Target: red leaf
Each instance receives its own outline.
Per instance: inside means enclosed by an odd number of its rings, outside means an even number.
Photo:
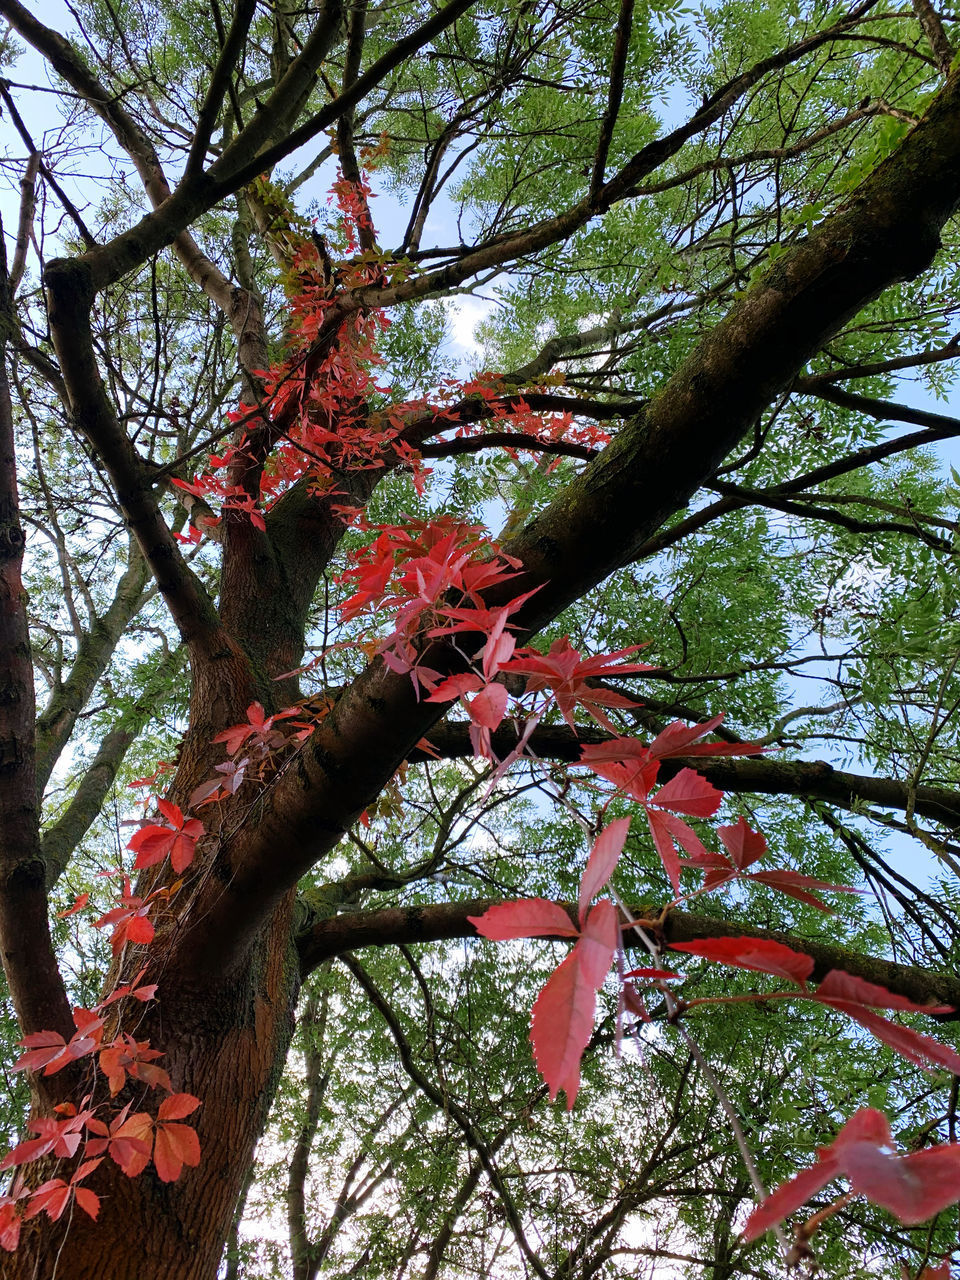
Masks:
[[[96,1221],[99,1212],[100,1204],[100,1198],[89,1188],[77,1187],[74,1192],[77,1204],[89,1216]]]
[[[201,1104],[200,1099],[187,1093],[176,1093],[165,1099],[160,1105],[158,1112],[158,1122],[163,1122],[181,1119],[193,1113]]]
[[[183,824],[183,813],[177,805],[165,799],[158,799],[156,802],[157,807],[161,813],[173,827],[179,829]]]
[[[61,1035],[52,1031],[41,1031],[25,1036],[20,1045],[28,1050],[15,1063],[12,1070],[17,1071],[26,1069],[37,1070],[53,1060],[64,1051],[66,1043]]]
[[[621,818],[613,821],[600,832],[594,844],[581,880],[578,903],[579,909],[579,918],[582,926],[588,904],[608,882],[620,858],[630,824],[630,818]]]
[[[680,860],[671,835],[669,815],[648,807],[646,814],[654,844],[675,894],[679,895],[680,891],[679,875],[680,867]]]
[[[128,1177],[137,1177],[149,1163],[153,1146],[154,1124],[150,1115],[142,1112],[128,1117],[125,1108],[118,1118],[119,1124],[115,1120],[111,1126],[108,1146],[110,1156]]]
[[[837,1175],[837,1170],[832,1163],[817,1163],[811,1168],[801,1172],[779,1187],[754,1209],[747,1220],[741,1238],[744,1243],[754,1240],[803,1205]]]
[[[674,756],[719,756],[752,755],[762,753],[763,748],[757,743],[703,743],[692,745],[700,738],[713,731],[723,719],[722,714],[691,728],[679,720],[666,727],[651,743],[649,748],[651,755],[657,758],[666,758]]]
[[[571,922],[564,908],[554,902],[543,899],[526,899],[490,907],[481,917],[467,917],[481,936],[495,941],[524,937],[545,936],[578,936],[578,931]]]
[[[592,1033],[597,991],[608,971],[618,940],[616,911],[611,902],[597,903],[591,912],[582,938],[548,980],[534,1004],[530,1036],[537,1065],[548,1087],[552,1101],[562,1088],[566,1094],[568,1109],[572,1109],[579,1088],[581,1059]]]
[[[62,1178],[55,1178],[44,1183],[33,1192],[23,1216],[26,1221],[45,1211],[52,1221],[56,1221],[61,1217],[70,1201],[72,1192],[70,1187]]]
[[[696,817],[707,817],[716,812],[722,802],[722,793],[704,778],[691,769],[683,768],[659,790],[649,802],[661,808],[677,811]]]
[[[864,1006],[840,1001],[824,1000],[823,1002],[843,1012],[873,1032],[876,1037],[910,1061],[924,1068],[931,1064],[941,1067],[955,1075],[960,1076],[960,1055],[942,1043],[915,1031],[891,1022],[877,1014],[868,1011]],[[820,1000],[819,992],[811,997]]]
[[[15,1251],[18,1247],[21,1224],[21,1218],[14,1201],[6,1197],[0,1197],[0,1248],[9,1252]]]
[[[169,852],[177,833],[169,828],[153,824],[143,827],[137,831],[126,846],[137,854],[134,864],[135,869],[141,869],[163,860]]]
[[[831,913],[832,909],[809,889],[816,888],[838,889],[842,887],[822,883],[812,877],[805,876],[790,870],[774,870],[762,872],[751,873],[745,878],[765,885],[826,913]]]
[[[763,856],[767,848],[767,842],[762,833],[753,831],[741,816],[735,825],[717,827],[717,834],[728,851],[737,870],[744,871],[753,863]]]
[[[89,901],[90,894],[87,892],[79,895],[76,899],[71,907],[57,913],[57,918],[62,919],[70,916],[83,909]]]
[[[768,973],[775,976],[783,977],[800,986],[804,986],[814,967],[814,959],[773,940],[743,937],[698,940],[688,943],[670,943],[671,948],[737,967]]]
[[[953,1013],[953,1006],[946,1005],[919,1004],[880,985],[871,983],[845,971],[834,969],[829,971],[816,990],[817,997],[835,1001],[851,1002],[875,1008],[883,1008],[936,1014]]]
[[[797,1209],[829,1181],[841,1174],[849,1178],[853,1191],[888,1209],[905,1225],[918,1225],[960,1199],[960,1144],[941,1145],[905,1155],[892,1150],[892,1137],[887,1117],[874,1109],[862,1108],[841,1129],[832,1145],[819,1150],[817,1163],[777,1189],[750,1215],[742,1237],[745,1242],[754,1239],[787,1215]]]
[[[650,754],[657,758],[667,758],[673,756],[690,754],[689,747],[700,738],[713,731],[721,722],[723,718],[722,714],[692,727],[679,720],[673,722],[657,735],[649,745]]]
[[[155,1138],[153,1158],[157,1173],[163,1182],[174,1182],[180,1175],[184,1164],[193,1167],[199,1164],[201,1153],[199,1141],[195,1130],[189,1126],[178,1124],[158,1124]]]
[[[507,690],[503,685],[494,683],[486,686],[468,705],[468,710],[472,720],[484,728],[492,730],[498,727],[504,717],[509,697]]]

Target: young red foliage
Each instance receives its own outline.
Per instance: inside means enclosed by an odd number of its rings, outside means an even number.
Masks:
[[[831,1145],[818,1149],[817,1163],[780,1186],[750,1214],[742,1235],[744,1242],[755,1239],[804,1204],[829,1182],[842,1175],[848,1179],[854,1192],[891,1211],[904,1225],[918,1225],[960,1199],[960,1144],[946,1144],[903,1155],[895,1150],[888,1119],[879,1111],[863,1107],[848,1120]]]
[[[564,719],[572,730],[576,731],[574,712],[577,705],[581,706],[603,727],[612,733],[616,730],[601,707],[630,708],[637,705],[637,699],[594,686],[591,682],[606,677],[651,669],[648,663],[619,663],[620,659],[639,650],[644,645],[636,645],[608,654],[584,658],[571,646],[568,636],[554,641],[546,655],[528,648],[503,666],[502,670],[527,676],[527,690],[533,692],[550,689]]]
[[[592,907],[577,943],[547,981],[533,1007],[530,1036],[537,1065],[548,1087],[552,1101],[562,1088],[566,1094],[568,1110],[573,1108],[579,1088],[581,1060],[593,1030],[597,993],[607,974],[619,942],[619,928],[616,909],[611,901],[603,900]]]
[[[162,861],[169,853],[174,871],[179,874],[192,863],[197,842],[204,831],[203,824],[196,818],[186,819],[178,806],[164,799],[158,799],[156,804],[171,826],[147,825],[137,831],[126,846],[137,854],[133,867],[141,869]],[[137,938],[130,940],[147,941],[151,939]]]

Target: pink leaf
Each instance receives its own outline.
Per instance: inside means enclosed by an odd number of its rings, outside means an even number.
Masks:
[[[579,1087],[581,1058],[592,1034],[597,992],[608,971],[618,940],[617,913],[612,903],[605,901],[596,905],[591,912],[580,941],[547,981],[534,1005],[530,1036],[537,1065],[548,1087],[552,1101],[562,1088],[566,1093],[568,1109],[572,1109]]]
[[[813,957],[796,951],[774,940],[743,937],[730,938],[702,939],[687,943],[670,943],[671,948],[737,967],[768,973],[775,976],[783,977],[800,986],[804,986],[814,967]]]
[[[546,936],[551,937],[562,936],[575,937],[579,934],[563,907],[554,902],[543,899],[528,899],[491,906],[481,917],[467,917],[480,935],[492,940],[505,940],[522,937]]]
[[[646,814],[654,844],[675,894],[680,894],[679,872],[680,868],[680,860],[672,838],[668,819],[669,815],[648,807]]]
[[[938,1146],[905,1155],[895,1151],[887,1117],[872,1108],[862,1108],[844,1125],[832,1145],[819,1149],[817,1163],[778,1188],[749,1217],[742,1238],[747,1243],[797,1209],[829,1181],[841,1174],[850,1179],[853,1191],[890,1210],[906,1225],[918,1225],[960,1199],[960,1143]]]
[[[658,790],[650,802],[658,807],[681,812],[694,817],[707,817],[716,812],[722,802],[722,793],[694,770],[684,768]]]
[[[739,871],[744,871],[753,863],[761,858],[766,851],[767,843],[762,833],[753,831],[741,816],[735,825],[717,827],[717,834],[728,851],[733,862]]]
[[[630,824],[630,817],[615,820],[602,830],[595,842],[581,880],[578,903],[579,909],[579,918],[582,925],[585,915],[587,906],[597,894],[608,882],[620,858]]]
[[[845,1013],[872,1032],[879,1039],[908,1060],[923,1068],[932,1063],[960,1077],[960,1055],[942,1043],[915,1031],[891,1022],[877,1014],[868,1011],[864,1006],[840,1001],[824,1000],[823,1002]],[[812,998],[821,999],[818,991]]]
[[[795,1212],[837,1175],[838,1171],[832,1163],[819,1163],[801,1172],[779,1187],[754,1209],[747,1220],[741,1238],[744,1244],[754,1240],[791,1213]]]
[[[953,1007],[948,1005],[919,1004],[878,984],[874,984],[842,970],[831,969],[818,987],[816,993],[817,997],[832,1001],[851,1002],[875,1008],[884,1008],[935,1014],[953,1013]]]
[[[485,729],[492,730],[499,726],[505,713],[509,696],[505,686],[493,683],[486,686],[467,706],[472,721]]]

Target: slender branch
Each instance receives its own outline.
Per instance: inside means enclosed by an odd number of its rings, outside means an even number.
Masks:
[[[460,1129],[466,1142],[479,1158],[490,1182],[498,1194],[520,1250],[533,1271],[543,1280],[550,1280],[550,1275],[528,1242],[513,1198],[496,1164],[490,1147],[466,1113],[451,1095],[439,1089],[417,1065],[397,1015],[365,970],[353,956],[344,953],[340,958],[383,1018],[396,1044],[402,1067],[417,1086],[437,1107],[450,1116]]]
[[[199,111],[193,140],[183,173],[183,181],[189,183],[202,171],[213,130],[216,124],[256,10],[256,0],[237,0],[232,22],[221,47],[221,51],[209,80],[206,95]]]
[[[607,107],[601,124],[590,183],[590,195],[595,196],[603,186],[607,159],[621,105],[626,65],[629,52],[633,18],[634,0],[621,0],[609,75]]]
[[[939,16],[930,0],[912,0],[913,8],[932,50],[936,64],[944,77],[949,74],[954,53]]]
[[[34,732],[35,698],[26,597],[21,578],[25,539],[20,521],[14,420],[6,362],[7,337],[11,330],[12,299],[9,290],[3,229],[0,224],[0,687],[4,691],[0,703],[0,953],[11,997],[24,1035],[46,1028],[68,1037],[73,1029],[70,1007],[54,953],[49,927],[44,870],[39,841],[39,813],[36,792]]]

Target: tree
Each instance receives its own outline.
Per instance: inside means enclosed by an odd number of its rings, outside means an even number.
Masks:
[[[880,850],[875,831],[904,832],[952,878],[956,870],[957,593],[950,563],[956,499],[928,449],[959,431],[953,417],[893,401],[895,377],[919,370],[942,394],[957,358],[952,214],[960,201],[960,90],[947,21],[923,0],[911,10],[721,4],[697,12],[594,3],[268,6],[85,4],[67,40],[14,0],[0,0],[11,31],[45,61],[65,105],[64,124],[40,146],[19,72],[0,85],[22,199],[4,278],[3,466],[0,935],[9,994],[30,1059],[34,1122],[105,1104],[104,1068],[80,1051],[54,1073],[41,1056],[78,1042],[72,1007],[147,987],[105,1006],[96,1035],[129,1038],[116,1123],[139,1111],[159,1061],[175,1092],[158,1113],[168,1155],[134,1178],[143,1128],[124,1157],[63,1176],[5,1264],[10,1276],[208,1277],[243,1266],[236,1221],[273,1099],[276,1141],[293,1140],[285,1195],[295,1276],[529,1269],[541,1276],[615,1274],[645,1258],[716,1277],[763,1273],[738,1235],[753,1189],[735,1135],[770,1184],[787,1178],[866,1101],[901,1111],[909,1140],[954,1139],[956,1092],[837,1032],[836,1010],[804,1004],[788,1019],[767,1002],[653,1031],[637,1073],[612,1057],[612,1014],[590,1044],[584,1123],[550,1110],[526,1056],[523,1023],[557,944],[529,951],[415,949],[476,935],[471,919],[505,898],[570,898],[600,816],[593,774],[563,770],[590,744],[727,712],[713,748],[759,738],[784,752],[679,757],[662,772],[696,765],[766,837],[781,870],[877,889],[881,911],[830,896],[830,918],[765,884],[658,914],[673,896],[652,844],[633,830],[617,888],[650,945],[771,934],[812,958],[815,980],[838,968],[920,1005],[959,1005],[953,880],[927,887]],[[505,626],[546,653],[610,654],[650,641],[649,670],[603,664],[570,679],[599,727],[572,718],[572,696],[529,728],[499,719],[506,697],[550,685],[534,657],[486,683],[472,660]],[[946,1214],[914,1236],[860,1201],[845,1205],[824,1256],[841,1271],[934,1272],[951,1246]],[[443,301],[496,283],[500,314],[485,323],[487,370],[463,383],[443,364]],[[149,778],[146,826],[118,834],[123,784],[180,738],[176,762]],[[422,634],[423,574],[457,564],[451,587],[438,635]],[[92,884],[130,841],[141,875],[114,908]],[[685,1000],[756,988],[691,960]],[[112,957],[77,914],[50,915],[91,891],[112,931]],[[331,204],[297,202],[322,167],[337,168]],[[462,207],[452,244],[427,245],[431,218],[452,220],[452,199]],[[303,982],[299,1065],[280,1083]],[[497,553],[464,524],[505,515]],[[732,1095],[752,1111],[750,1135],[727,1128]],[[406,227],[385,233],[377,204],[405,208]],[[503,777],[469,761],[488,736]],[[329,1190],[312,1206],[308,1173],[316,1160]],[[100,1197],[96,1220],[69,1180]],[[664,1204],[662,1236],[643,1215]],[[113,178],[100,204],[87,184]]]

